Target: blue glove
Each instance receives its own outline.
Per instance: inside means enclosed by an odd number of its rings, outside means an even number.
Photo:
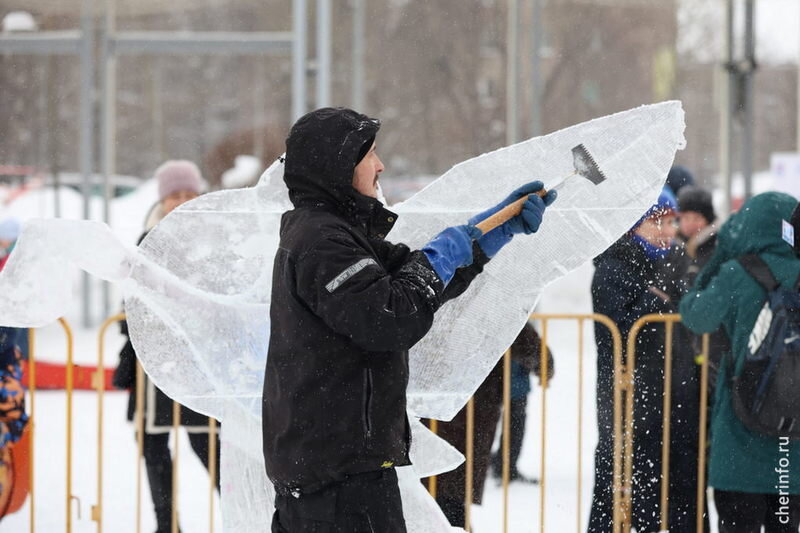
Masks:
[[[520,233],[529,234],[536,232],[540,226],[545,208],[553,203],[557,196],[557,192],[553,190],[548,192],[543,199],[533,194],[543,188],[543,183],[539,181],[534,181],[520,187],[511,193],[505,200],[493,207],[469,219],[470,224],[476,224],[492,215],[508,205],[525,196],[530,195],[528,199],[524,204],[521,213],[478,239],[478,243],[486,255],[491,258],[504,246],[512,240],[514,234]]]
[[[471,264],[473,259],[472,254],[472,241],[481,236],[481,231],[476,227],[469,225],[447,227],[421,249],[445,286],[449,283],[458,268]]]

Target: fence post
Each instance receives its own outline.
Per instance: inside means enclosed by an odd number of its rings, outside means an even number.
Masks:
[[[650,314],[639,318],[631,328],[628,338],[628,371],[632,373],[635,366],[635,345],[637,336],[645,325],[651,323],[665,323],[664,407],[663,412],[661,496],[660,514],[661,529],[666,531],[669,526],[668,516],[669,504],[669,457],[671,437],[671,403],[672,345],[674,325],[682,320],[680,314]],[[704,529],[705,489],[705,474],[706,460],[705,451],[707,439],[708,371],[709,346],[710,340],[709,333],[702,336],[702,353],[698,356],[701,362],[700,393],[700,408],[698,424],[698,465],[696,530],[701,533]],[[633,420],[632,405],[628,417],[629,433],[626,437],[627,448],[626,453],[626,462],[632,455],[633,433],[631,428]],[[632,465],[626,464],[626,477],[630,480]],[[629,392],[633,394],[633,382]]]
[[[623,475],[623,435],[622,394],[629,378],[623,365],[622,338],[616,323],[607,316],[595,313],[589,314],[546,314],[534,313],[529,316],[529,320],[540,320],[544,323],[548,320],[577,320],[579,328],[578,344],[579,348],[579,358],[582,362],[583,341],[583,320],[589,320],[601,324],[611,332],[614,364],[614,446],[613,469],[613,531],[616,533],[630,530],[630,515],[629,511],[630,483]],[[579,361],[579,395],[578,462],[578,475],[580,479],[582,464],[580,459],[582,442],[582,407],[583,365]],[[542,328],[542,349],[546,350],[547,333],[546,326]],[[578,531],[580,532],[581,499],[579,495],[578,501],[577,520]],[[547,384],[546,378],[547,365],[540,365],[544,376],[543,387]],[[545,427],[543,423],[542,431],[543,453],[544,458]],[[544,494],[545,487],[543,482],[541,489]],[[542,508],[545,499],[542,495]],[[544,527],[543,517],[540,526]],[[580,491],[581,484],[579,479],[578,486]],[[542,474],[544,477],[544,469],[542,465]]]
[[[108,318],[101,326],[98,336],[98,362],[96,371],[93,376],[92,383],[97,392],[97,398],[98,402],[97,407],[97,445],[98,445],[96,482],[97,486],[97,503],[91,507],[91,517],[97,524],[97,532],[102,533],[103,529],[102,515],[103,511],[103,432],[105,377],[104,354],[104,338],[107,330],[111,325],[120,321],[125,320],[125,315],[121,313]]]
[[[209,417],[209,476],[210,480],[209,497],[209,533],[214,533],[214,492],[216,487],[217,451],[217,421],[214,417]]]
[[[73,497],[72,492],[72,418],[73,390],[74,386],[73,379],[74,362],[73,361],[73,336],[71,328],[65,319],[59,317],[58,321],[65,333],[67,340],[67,359],[65,371],[66,373],[66,445],[66,532],[71,533],[72,529],[72,509],[71,505]]]
[[[667,531],[669,527],[669,480],[671,437],[671,407],[672,399],[671,395],[672,381],[672,349],[674,320],[665,320],[665,348],[662,420],[662,473],[661,494],[660,527],[661,531]]]
[[[29,446],[29,484],[30,496],[29,517],[30,533],[34,533],[35,527],[35,457],[34,450],[36,418],[35,410],[36,375],[35,352],[35,333],[34,328],[28,328],[28,362],[29,404],[29,423],[30,427]]]
[[[509,347],[504,353],[503,360],[503,407],[502,430],[502,475],[503,497],[503,533],[507,533],[508,529],[508,490],[510,474],[510,428],[511,392],[510,388],[511,374],[511,351]]]
[[[545,533],[546,471],[546,420],[548,376],[548,360],[547,355],[548,327],[548,318],[542,319],[542,327],[540,353],[540,375],[542,396],[541,409],[541,447],[540,470],[540,532]]]
[[[706,471],[707,420],[708,394],[708,368],[710,353],[710,334],[704,334],[702,337],[702,359],[700,393],[699,434],[698,439],[698,475],[697,498],[697,511],[696,532],[703,533],[704,527],[704,522],[703,517],[705,509],[706,483],[705,477]]]
[[[465,478],[465,523],[464,527],[466,531],[470,531],[471,527],[471,512],[473,485],[474,465],[474,397],[471,397],[467,403],[466,408],[466,455]]]

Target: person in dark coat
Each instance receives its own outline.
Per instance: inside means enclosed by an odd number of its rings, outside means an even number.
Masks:
[[[663,277],[665,281],[665,291],[675,313],[678,311],[677,306],[681,298],[694,286],[697,275],[714,253],[718,228],[711,193],[698,186],[690,185],[682,188],[678,196],[678,237],[663,266]],[[713,393],[721,354],[729,350],[729,342],[726,334],[721,330],[710,335],[708,374],[709,403],[713,401]],[[701,337],[693,334],[681,326],[675,338],[674,348],[678,350],[688,350],[694,354],[701,353]],[[695,380],[698,384],[701,360],[697,360],[698,368]]]
[[[473,396],[474,429],[473,438],[473,470],[472,503],[481,504],[485,481],[491,464],[501,465],[502,455],[492,456],[491,451],[503,406],[503,358],[501,358]],[[527,403],[527,394],[530,390],[529,373],[533,372],[539,376],[541,338],[530,323],[526,323],[511,346],[512,369],[516,363],[523,371],[527,388],[522,400],[514,397],[512,373],[511,434],[511,480],[519,480],[521,476],[516,469],[516,462],[520,453],[525,424],[525,407]],[[462,464],[456,469],[437,476],[436,500],[453,527],[463,527],[465,520],[466,465]],[[437,434],[461,452],[466,454],[466,406],[449,422],[438,422]],[[548,348],[548,376],[552,377],[554,370],[552,355]]]
[[[683,187],[695,185],[694,175],[685,167],[680,165],[674,165],[670,170],[666,181],[666,185],[670,190],[674,197],[678,196]]]
[[[172,501],[172,460],[169,448],[169,434],[173,427],[173,401],[144,375],[143,453],[157,524],[157,533],[171,533]],[[139,238],[138,245],[156,223],[180,205],[196,197],[201,193],[204,183],[199,170],[193,162],[182,160],[172,160],[164,163],[156,170],[155,175],[159,188],[159,201],[149,214],[145,233]],[[210,464],[209,451],[209,418],[184,406],[180,406],[180,425],[186,428],[191,447],[207,470]],[[136,355],[129,337],[119,355],[120,360],[113,377],[113,383],[116,388],[130,390],[127,412],[128,421],[135,421],[137,388],[136,375]],[[215,480],[219,491],[220,444],[217,433]],[[122,334],[128,336],[127,322],[122,321],[120,325]]]
[[[699,271],[713,253],[716,239],[716,217],[710,192],[698,186],[686,185],[681,188],[678,197],[677,237],[666,258],[661,264],[660,278],[664,281],[662,297],[671,313],[677,313],[680,300],[691,288]],[[689,478],[693,483],[697,480],[700,413],[700,402],[702,370],[702,360],[697,356],[702,353],[701,338],[680,324],[673,326],[672,344],[673,386],[679,388],[681,394],[672,400],[671,454],[679,461],[670,467],[671,472],[693,472]],[[727,337],[722,331],[712,335],[709,348],[707,413],[710,417],[716,371],[720,356],[728,345]],[[697,505],[689,503],[691,487],[686,483],[685,490],[677,491],[677,497],[683,498],[683,502],[670,501],[670,505],[678,504],[690,510],[691,518],[696,516]],[[703,508],[705,531],[709,527],[707,507]]]
[[[276,490],[272,532],[341,531],[375,531],[394,533],[406,531],[395,467],[409,464],[410,431],[406,413],[406,388],[408,381],[408,350],[427,333],[441,304],[462,294],[494,254],[516,234],[537,231],[546,206],[556,198],[551,193],[543,200],[531,194],[520,214],[484,236],[472,224],[519,198],[543,188],[540,181],[524,186],[469,225],[446,228],[419,251],[384,240],[397,217],[377,200],[379,176],[384,167],[375,150],[380,121],[345,108],[322,108],[301,117],[292,127],[286,142],[284,179],[294,208],[282,215],[279,247],[275,257],[270,312],[271,329],[263,393],[263,448],[266,471]]]
[[[647,314],[669,312],[671,306],[664,298],[664,281],[660,279],[661,265],[669,252],[675,233],[674,225],[676,201],[666,186],[656,203],[630,231],[594,260],[595,270],[591,288],[594,312],[609,316],[619,327],[625,351],[627,344],[627,337],[635,321]],[[652,325],[643,329],[637,337],[634,391],[634,455],[632,489],[632,525],[639,533],[659,532],[661,466],[664,351],[665,334],[663,325]],[[614,369],[612,337],[607,328],[599,323],[594,327],[597,349],[597,415],[599,439],[595,454],[595,484],[588,529],[590,533],[611,532],[613,519],[613,411]],[[670,485],[669,526],[673,531],[693,531],[696,484],[684,463],[697,455],[695,451],[683,449],[673,429],[670,459],[671,468]],[[693,371],[693,363],[673,360],[673,407],[681,404],[687,391],[680,386]],[[672,414],[674,422],[682,417],[678,411]]]

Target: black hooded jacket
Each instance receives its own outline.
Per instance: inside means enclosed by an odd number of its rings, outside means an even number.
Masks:
[[[428,332],[435,312],[446,300],[461,294],[489,260],[474,244],[472,265],[458,270],[446,289],[423,253],[383,240],[397,217],[376,200],[357,193],[351,183],[360,148],[376,136],[380,122],[347,109],[324,108],[308,114],[297,122],[288,136],[284,178],[295,208],[284,214],[281,223],[279,248],[275,258],[270,316],[271,332],[263,395],[263,447],[267,473],[279,492],[313,492],[350,474],[409,464],[410,433],[406,417],[406,388],[408,380],[408,350]]]

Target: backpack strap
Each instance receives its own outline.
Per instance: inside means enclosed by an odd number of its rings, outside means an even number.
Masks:
[[[775,278],[766,262],[758,255],[753,254],[738,257],[738,261],[749,275],[755,279],[767,292],[771,292],[778,288],[780,284]]]

